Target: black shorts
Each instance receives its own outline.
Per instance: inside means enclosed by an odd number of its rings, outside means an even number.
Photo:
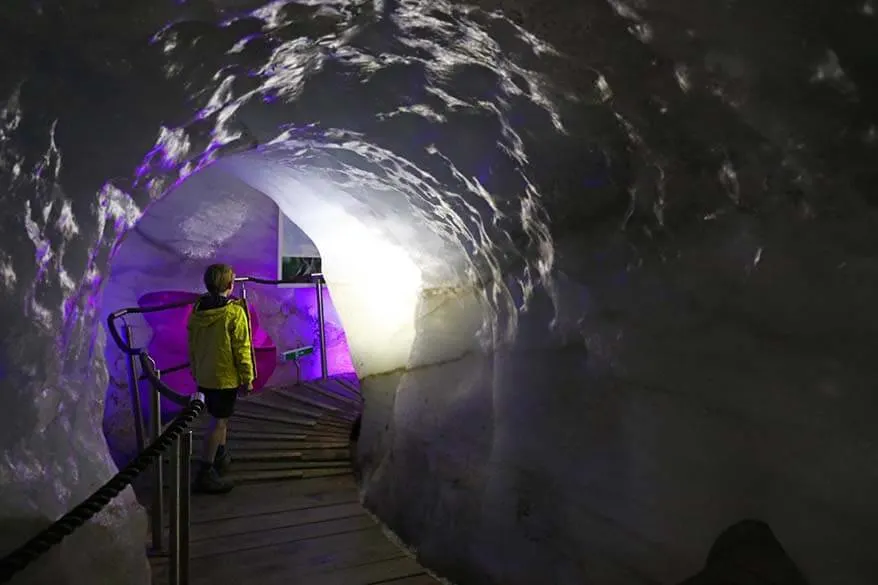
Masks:
[[[207,412],[215,419],[226,419],[232,416],[237,398],[237,389],[210,389],[199,387],[199,392],[203,393],[205,397],[205,403]]]

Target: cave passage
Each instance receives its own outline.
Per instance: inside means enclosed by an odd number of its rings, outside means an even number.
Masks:
[[[0,192],[4,206],[0,263],[3,409],[0,413],[0,547],[10,551],[95,492],[136,451],[124,357],[107,341],[103,324],[109,311],[196,294],[205,264],[226,261],[241,274],[267,278],[318,270],[326,276],[328,380],[322,380],[316,352],[301,357],[301,372],[277,355],[315,344],[315,299],[311,288],[249,286],[264,392],[240,403],[230,439],[243,500],[205,511],[200,553],[240,584],[279,559],[363,561],[356,551],[391,556],[401,585],[424,581],[385,539],[320,550],[305,546],[259,561],[221,553],[204,543],[266,544],[266,534],[236,532],[232,508],[294,542],[304,525],[354,535],[370,520],[359,502],[431,569],[461,585],[674,584],[756,583],[866,585],[878,583],[874,549],[878,485],[874,339],[878,336],[875,185],[878,150],[873,83],[876,3],[704,2],[484,0],[471,4],[414,0],[380,2],[227,0],[106,4],[63,1],[4,3],[0,58],[9,67],[0,89]],[[144,510],[126,489],[95,519],[21,574],[19,584],[149,583]],[[153,320],[130,318],[134,345],[150,347],[175,387],[191,383],[181,367],[183,309]],[[305,481],[333,503],[316,513]],[[358,485],[352,479],[350,439],[354,437]]]
[[[151,307],[195,299],[203,289],[202,272],[210,262],[230,263],[238,275],[273,280],[289,276],[291,260],[301,263],[293,270],[306,271],[319,267],[327,283],[323,288],[327,375],[361,378],[409,366],[415,335],[415,320],[424,286],[423,263],[453,260],[441,239],[425,232],[406,197],[389,189],[364,193],[332,183],[319,170],[297,167],[287,146],[228,157],[197,172],[150,205],[114,253],[102,300],[104,314],[126,307]],[[316,289],[312,284],[270,286],[237,283],[236,295],[247,289],[258,373],[255,389],[276,388],[322,377]],[[186,395],[196,389],[187,367],[185,323],[192,308],[187,306],[133,316],[128,322],[135,345],[147,347],[168,385]],[[117,463],[136,454],[131,428],[132,395],[127,389],[125,358],[112,343],[105,350],[110,373],[103,426]],[[283,361],[280,354],[311,347],[311,351],[297,360]],[[165,423],[179,408],[163,398],[162,409]],[[149,404],[149,388],[140,387],[140,404]]]

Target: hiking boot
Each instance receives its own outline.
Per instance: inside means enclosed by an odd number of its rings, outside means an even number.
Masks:
[[[194,493],[211,494],[224,494],[229,492],[233,489],[233,485],[220,477],[213,465],[203,463],[192,487]]]
[[[214,468],[220,477],[224,476],[228,471],[232,461],[232,459],[228,451],[225,446],[219,446],[213,465]]]

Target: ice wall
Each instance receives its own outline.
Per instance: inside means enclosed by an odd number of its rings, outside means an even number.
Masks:
[[[698,570],[716,534],[744,517],[765,519],[811,583],[873,583],[878,576],[870,545],[878,509],[869,494],[876,492],[873,363],[870,346],[878,325],[872,294],[878,282],[875,260],[875,212],[870,206],[875,159],[873,82],[862,75],[876,64],[864,51],[866,30],[876,31],[870,5],[717,3],[713,4],[495,2],[575,56],[565,72],[587,97],[581,113],[592,125],[591,139],[604,140],[614,187],[596,185],[587,171],[547,173],[540,184],[556,186],[558,199],[549,198],[563,309],[578,333],[551,340],[542,326],[550,316],[535,310],[523,317],[525,336],[487,361],[472,356],[414,373],[365,381],[369,405],[361,443],[368,503],[419,551],[426,564],[464,583],[676,583]],[[610,103],[631,139],[626,150],[615,150],[595,101]],[[427,380],[469,390],[465,410],[449,402],[455,391],[435,393]],[[545,150],[562,160],[547,168],[559,171],[577,157],[575,144]],[[619,201],[609,194],[622,187],[630,196]]]

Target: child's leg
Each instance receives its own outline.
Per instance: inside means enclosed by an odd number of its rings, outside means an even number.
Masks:
[[[204,437],[201,466],[192,489],[198,492],[219,494],[226,493],[232,489],[232,485],[222,480],[214,467],[214,461],[220,447],[225,445],[227,437],[228,419],[233,411],[235,392],[231,392],[232,398],[230,399],[228,390],[199,389],[205,396],[205,407],[210,418],[206,436]]]
[[[211,416],[208,429],[208,433],[203,444],[202,462],[213,464],[220,446],[224,447],[227,440],[227,430],[228,418],[222,418],[218,419]]]
[[[208,430],[208,435],[204,443],[203,452],[203,461],[212,463],[216,460],[218,451],[225,455],[228,429],[228,420],[234,412],[237,396],[237,390],[205,390],[206,409],[211,417]]]

